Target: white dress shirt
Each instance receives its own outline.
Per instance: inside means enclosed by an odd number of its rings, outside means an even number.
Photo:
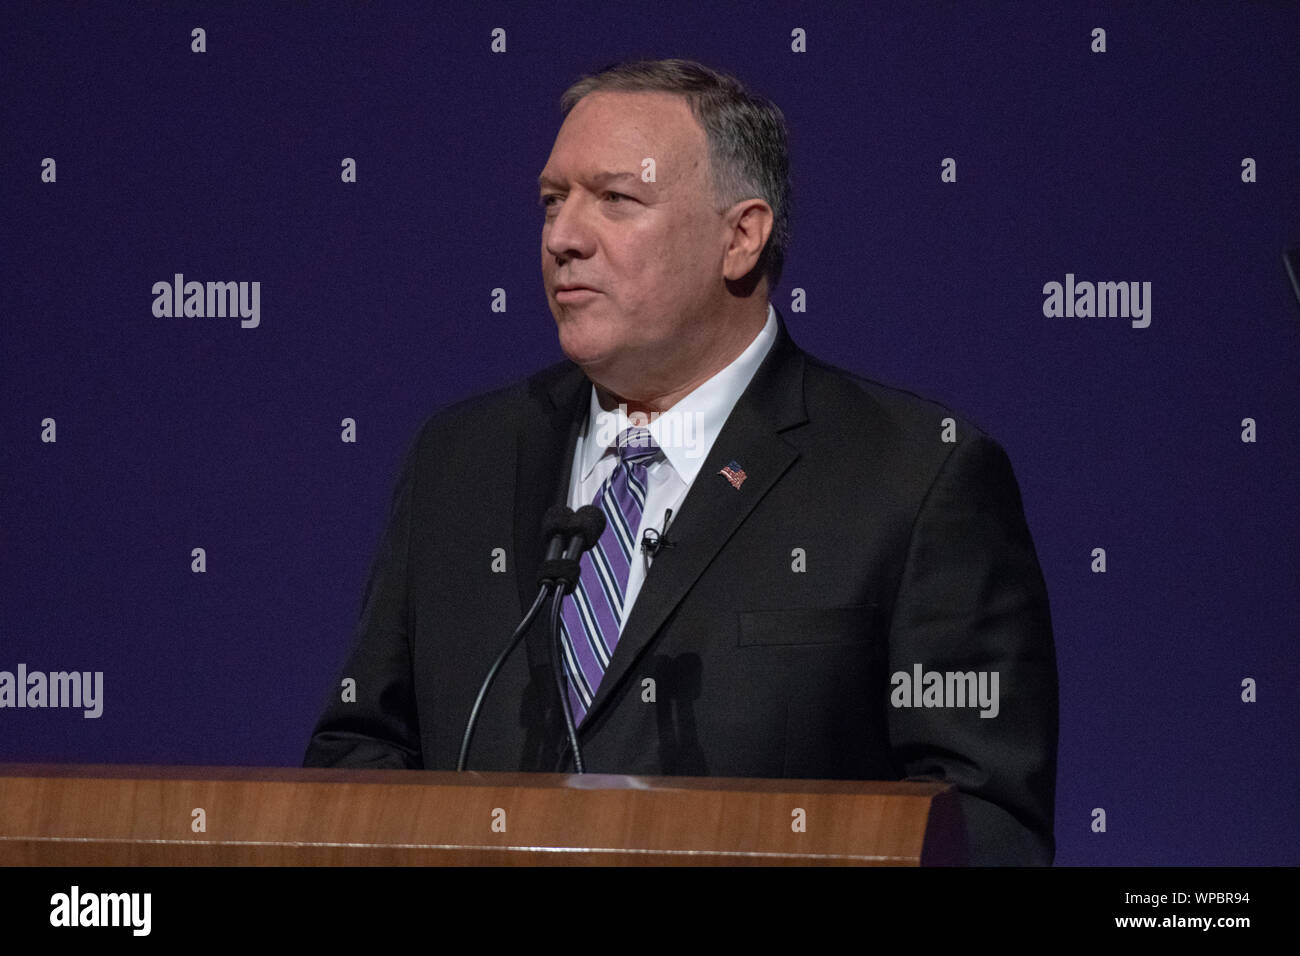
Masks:
[[[637,545],[631,564],[623,605],[625,621],[630,614],[652,559],[638,547],[646,528],[663,529],[666,509],[672,509],[673,521],[725,422],[775,340],[777,328],[775,311],[770,302],[765,326],[736,359],[645,426],[664,453],[647,467],[647,494],[641,524],[633,538]],[[619,460],[614,442],[622,431],[633,426],[623,406],[607,412],[601,407],[594,386],[591,391],[588,417],[575,448],[570,477],[568,504],[573,509],[595,502],[597,493]]]

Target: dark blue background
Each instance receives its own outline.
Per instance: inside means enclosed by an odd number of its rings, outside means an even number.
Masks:
[[[561,357],[542,288],[536,181],[561,120],[557,98],[577,76],[626,57],[685,56],[733,73],[783,108],[791,128],[795,213],[786,275],[774,295],[797,343],[830,362],[949,404],[991,432],[1010,452],[1049,587],[1060,663],[1062,711],[1057,827],[1059,864],[1300,863],[1296,724],[1298,587],[1298,311],[1281,263],[1282,246],[1300,239],[1300,7],[1292,3],[1144,4],[729,4],[693,1],[616,7],[607,3],[524,4],[6,4],[2,53],[0,360],[2,407],[0,669],[105,671],[105,712],[0,710],[0,760],[296,765],[347,649],[400,460],[425,416],[443,403],[505,383]],[[151,285],[178,272],[198,281],[261,281],[261,327],[242,330],[237,319],[154,318]],[[1044,318],[1042,285],[1077,279],[1152,281],[1152,325],[1135,330],[1125,318]],[[359,443],[339,442],[341,418],[358,420]],[[340,183],[341,158],[357,159],[359,182]],[[942,158],[957,158],[959,182],[939,182]],[[807,29],[808,53],[790,53],[791,28]],[[45,416],[58,420],[58,444],[38,440]],[[1092,548],[1107,549],[1109,572],[1090,573]],[[507,29],[508,53],[490,53],[492,28]],[[207,29],[207,53],[190,53],[192,27]],[[1106,28],[1108,53],[1090,53],[1090,31]],[[807,290],[808,312],[789,313],[792,288]],[[1259,681],[1258,703],[1239,701],[1245,676]],[[58,183],[39,182],[45,156],[58,160]],[[194,546],[208,551],[207,574],[189,571]],[[1090,833],[1092,808],[1107,809],[1108,832]],[[1259,182],[1241,183],[1240,161],[1257,160]],[[1242,418],[1258,421],[1258,443],[1240,441]],[[493,288],[507,289],[509,312],[490,311]]]

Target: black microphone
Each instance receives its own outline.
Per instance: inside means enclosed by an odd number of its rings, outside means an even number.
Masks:
[[[592,505],[583,505],[574,516],[573,536],[567,544],[560,560],[571,562],[574,572],[563,579],[562,586],[555,589],[549,614],[551,662],[555,684],[570,748],[573,752],[575,771],[581,775],[585,770],[569,700],[567,684],[560,662],[561,648],[559,624],[563,598],[575,589],[580,575],[580,555],[597,544],[607,523],[604,511]]]
[[[546,544],[543,562],[539,571],[539,591],[533,603],[516,629],[507,645],[494,662],[481,686],[467,722],[458,759],[457,770],[465,770],[470,744],[481,706],[505,661],[518,645],[540,609],[547,594],[567,580],[567,574],[560,574],[572,564],[576,583],[579,567],[577,561],[566,561],[562,558],[566,544],[580,531],[578,519],[572,509],[562,505],[553,505],[546,513],[543,520],[543,539]]]
[[[661,550],[675,546],[667,537],[668,526],[672,517],[672,509],[670,508],[665,511],[662,531],[652,527],[645,530],[640,546],[642,553],[652,558],[656,558]]]
[[[543,520],[543,540],[546,544],[546,551],[543,560],[552,560],[559,557],[562,552],[567,536],[572,532],[575,520],[575,512],[566,506],[557,504],[551,506],[547,511]]]
[[[581,569],[580,558],[582,553],[594,546],[603,532],[606,522],[604,512],[592,505],[585,505],[576,512],[568,511],[568,521],[565,527],[563,549],[556,557],[551,557],[551,549],[539,570],[539,582],[543,587],[554,585],[562,588],[562,594],[567,595],[575,589],[580,578]]]
[[[564,557],[565,547],[577,531],[577,519],[573,510],[563,505],[553,505],[547,511],[543,521],[543,539],[546,543],[546,551],[538,572],[538,586],[545,589],[567,580],[571,573],[576,581],[579,569],[575,562]]]
[[[604,531],[607,521],[605,514],[601,509],[589,504],[579,508],[574,516],[574,523],[570,533],[574,535],[568,542],[563,553],[563,559],[576,560],[582,553],[596,545]]]

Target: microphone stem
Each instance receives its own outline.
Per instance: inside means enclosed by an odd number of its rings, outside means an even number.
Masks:
[[[458,759],[457,770],[464,771],[474,729],[476,724],[480,708],[487,694],[504,662],[517,645],[536,616],[550,588],[545,585],[540,588],[534,601],[512,636],[508,644],[498,656],[481,686],[466,726]]]
[[[566,683],[560,661],[559,619],[563,600],[565,596],[565,588],[561,585],[555,589],[550,612],[551,657],[556,686],[569,744],[573,752],[575,769],[578,774],[585,773],[582,757],[571,710]]]

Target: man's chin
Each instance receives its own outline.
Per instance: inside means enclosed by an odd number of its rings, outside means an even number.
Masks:
[[[615,343],[604,338],[582,334],[578,331],[562,324],[559,331],[559,344],[569,360],[586,369],[597,369],[606,365],[618,350]]]
[[[613,366],[609,353],[597,351],[585,351],[564,349],[565,354],[571,362],[579,366],[591,377],[597,377],[603,370]]]

